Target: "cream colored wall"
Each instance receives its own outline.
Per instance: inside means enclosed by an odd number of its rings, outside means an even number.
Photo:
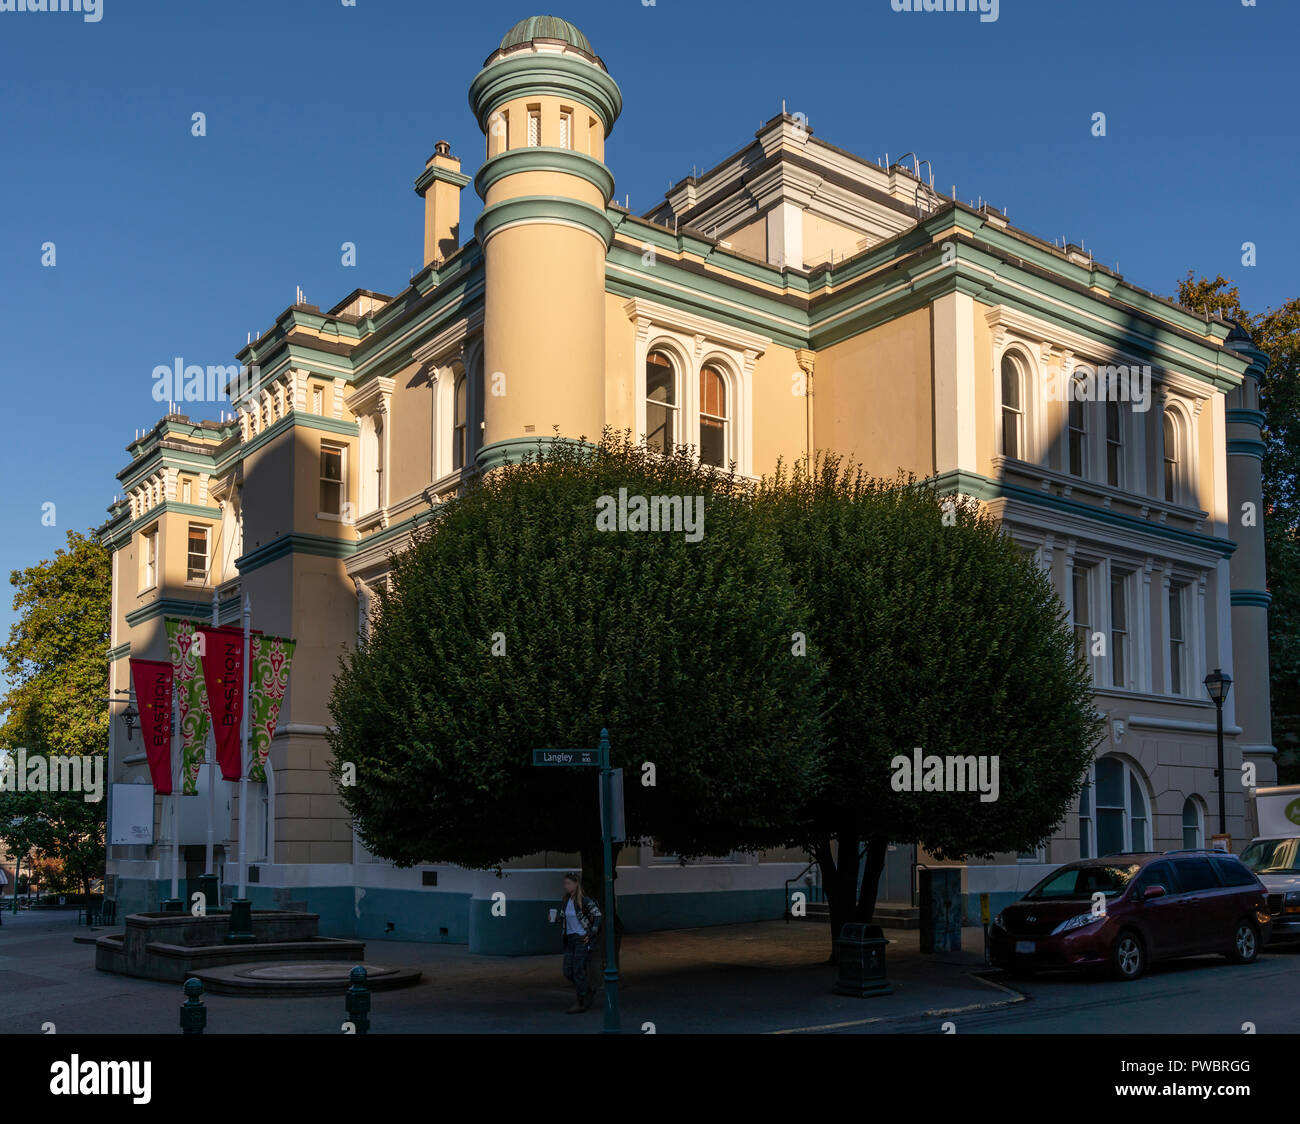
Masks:
[[[617,431],[636,431],[636,399],[638,383],[636,367],[636,327],[623,309],[627,298],[617,294],[605,293],[605,424]]]
[[[531,107],[539,107],[541,116],[540,143],[541,147],[560,147],[560,115],[562,108],[572,110],[574,124],[572,150],[589,155],[600,161],[604,160],[604,131],[598,115],[572,98],[560,98],[548,95],[530,95],[511,100],[493,112],[505,114],[507,128],[504,146],[489,126],[486,151],[488,159],[507,148],[512,149],[528,146],[528,112]]]
[[[773,472],[780,457],[787,466],[807,452],[807,415],[809,399],[791,393],[796,384],[792,377],[800,368],[793,350],[779,345],[771,345],[756,362],[753,374],[752,393],[753,402],[752,465],[754,475],[763,476]]]
[[[433,465],[434,440],[433,423],[435,388],[430,372],[419,364],[411,364],[392,374],[395,383],[389,411],[384,423],[389,427],[388,488],[388,502],[391,507],[422,491],[434,480]],[[443,419],[445,429],[450,433],[450,421]]]
[[[930,310],[920,309],[817,352],[814,382],[814,442],[819,449],[832,448],[859,461],[871,474],[890,478],[900,469],[928,476],[933,470]]]
[[[765,216],[756,221],[740,228],[725,235],[725,239],[734,250],[748,255],[761,261],[767,261],[767,225]]]
[[[832,250],[837,261],[856,253],[859,242],[865,237],[863,233],[804,210],[803,215],[803,257],[805,269],[829,260]]]

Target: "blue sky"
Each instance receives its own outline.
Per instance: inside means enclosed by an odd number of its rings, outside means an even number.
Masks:
[[[302,291],[324,309],[358,286],[396,294],[421,264],[422,204],[411,188],[436,140],[446,138],[471,174],[482,160],[483,141],[466,103],[467,85],[506,30],[525,15],[558,14],[582,27],[622,88],[625,106],[606,151],[619,198],[646,212],[673,182],[742,148],[784,102],[827,141],[873,159],[914,150],[933,163],[937,188],[1006,207],[1012,223],[1049,240],[1065,235],[1142,287],[1169,294],[1187,270],[1235,277],[1247,306],[1258,310],[1296,295],[1298,165],[1296,47],[1300,40],[1300,6],[1292,0],[1097,0],[1001,0],[996,22],[965,13],[895,13],[889,0],[717,3],[707,0],[572,0],[548,11],[520,3],[454,4],[401,0],[103,0],[102,19],[89,23],[78,13],[0,12],[0,320],[8,340],[0,364],[7,418],[0,448],[0,572],[48,558],[71,530],[102,523],[135,430],[158,420],[150,372],[178,356],[198,365],[224,364]],[[480,205],[470,188],[463,197],[463,229],[469,230]],[[1242,267],[1242,242],[1257,244],[1257,265]],[[357,267],[342,266],[340,245],[356,244]],[[0,630],[12,621],[7,586],[0,601]],[[1093,113],[1107,113],[1107,136],[1092,136]],[[55,242],[57,265],[42,267],[42,243]],[[206,114],[207,136],[191,135],[193,113]],[[192,417],[216,416],[217,407],[187,404]],[[41,524],[44,503],[55,503],[55,527]]]

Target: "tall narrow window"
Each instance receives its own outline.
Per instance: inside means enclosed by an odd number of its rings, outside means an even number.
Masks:
[[[1002,452],[1004,456],[1018,459],[1021,455],[1022,443],[1021,439],[1023,416],[1022,373],[1019,364],[1010,356],[1004,356],[1001,365],[1002,400]]]
[[[322,443],[320,457],[320,482],[319,492],[320,500],[319,513],[329,515],[341,515],[343,511],[344,498],[344,448]]]
[[[1119,403],[1111,401],[1106,403],[1107,482],[1110,486],[1119,488],[1124,486],[1122,417]]]
[[[1092,799],[1093,782],[1091,768],[1080,793],[1080,801],[1079,824],[1080,857],[1084,859],[1093,857],[1093,836]]]
[[[1200,807],[1194,798],[1189,797],[1185,800],[1182,816],[1183,848],[1190,850],[1199,849],[1204,846],[1203,822]]]
[[[454,394],[455,402],[454,407],[452,451],[453,457],[453,469],[459,470],[464,468],[468,451],[467,442],[467,376],[461,375],[455,382]]]
[[[208,571],[208,554],[209,532],[207,526],[193,523],[188,526],[187,582],[205,582]]]
[[[191,502],[191,482],[187,479],[182,481],[182,502],[187,504]]]
[[[573,115],[572,111],[561,111],[560,116],[560,147],[568,149],[573,147]]]
[[[1185,639],[1185,585],[1180,583],[1171,583],[1169,590],[1169,633],[1170,693],[1178,695],[1184,693],[1186,648]]]
[[[1068,448],[1069,474],[1083,478],[1087,473],[1087,439],[1085,403],[1073,398],[1068,405]]]
[[[156,525],[144,534],[142,543],[143,575],[142,588],[147,589],[151,588],[157,584],[157,567],[158,527]]]
[[[1090,571],[1088,567],[1075,566],[1072,573],[1073,621],[1077,654],[1086,661],[1089,659],[1091,640],[1091,618],[1089,590],[1090,584]]]
[[[721,372],[712,366],[705,366],[701,372],[700,397],[700,459],[703,464],[718,467],[725,467],[727,462],[727,395],[726,382]]]
[[[528,113],[528,137],[527,142],[528,146],[540,146],[541,118],[540,110],[536,109],[530,109]]]
[[[651,352],[646,359],[646,427],[648,447],[662,454],[671,453],[677,440],[676,419],[677,406],[675,388],[676,376],[675,369],[667,356],[659,352]]]
[[[1179,462],[1178,427],[1170,413],[1164,413],[1162,420],[1163,456],[1163,498],[1170,503],[1178,502]]]
[[[1129,634],[1128,625],[1128,575],[1112,573],[1111,580],[1111,626],[1110,649],[1112,672],[1112,686],[1119,688],[1128,688],[1127,673],[1127,658]]]
[[[317,415],[323,415],[323,393],[321,388],[317,387],[312,390],[312,412]]]

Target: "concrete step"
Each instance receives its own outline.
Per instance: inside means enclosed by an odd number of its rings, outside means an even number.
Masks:
[[[875,907],[873,922],[883,928],[908,930],[919,929],[920,925],[919,909],[913,907],[906,903],[880,903]],[[807,912],[805,920],[830,924],[830,906],[823,902],[809,902],[806,907]]]

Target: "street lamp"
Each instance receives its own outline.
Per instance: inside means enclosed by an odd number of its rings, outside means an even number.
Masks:
[[[126,709],[122,712],[121,717],[125,725],[128,743],[132,740],[132,734],[139,718],[139,712],[136,708],[133,701],[128,701]]]
[[[1232,684],[1232,679],[1217,668],[1205,677],[1204,685],[1209,695],[1216,705],[1217,733],[1217,754],[1218,768],[1216,772],[1218,785],[1219,835],[1226,835],[1224,750],[1223,729],[1223,705]]]

